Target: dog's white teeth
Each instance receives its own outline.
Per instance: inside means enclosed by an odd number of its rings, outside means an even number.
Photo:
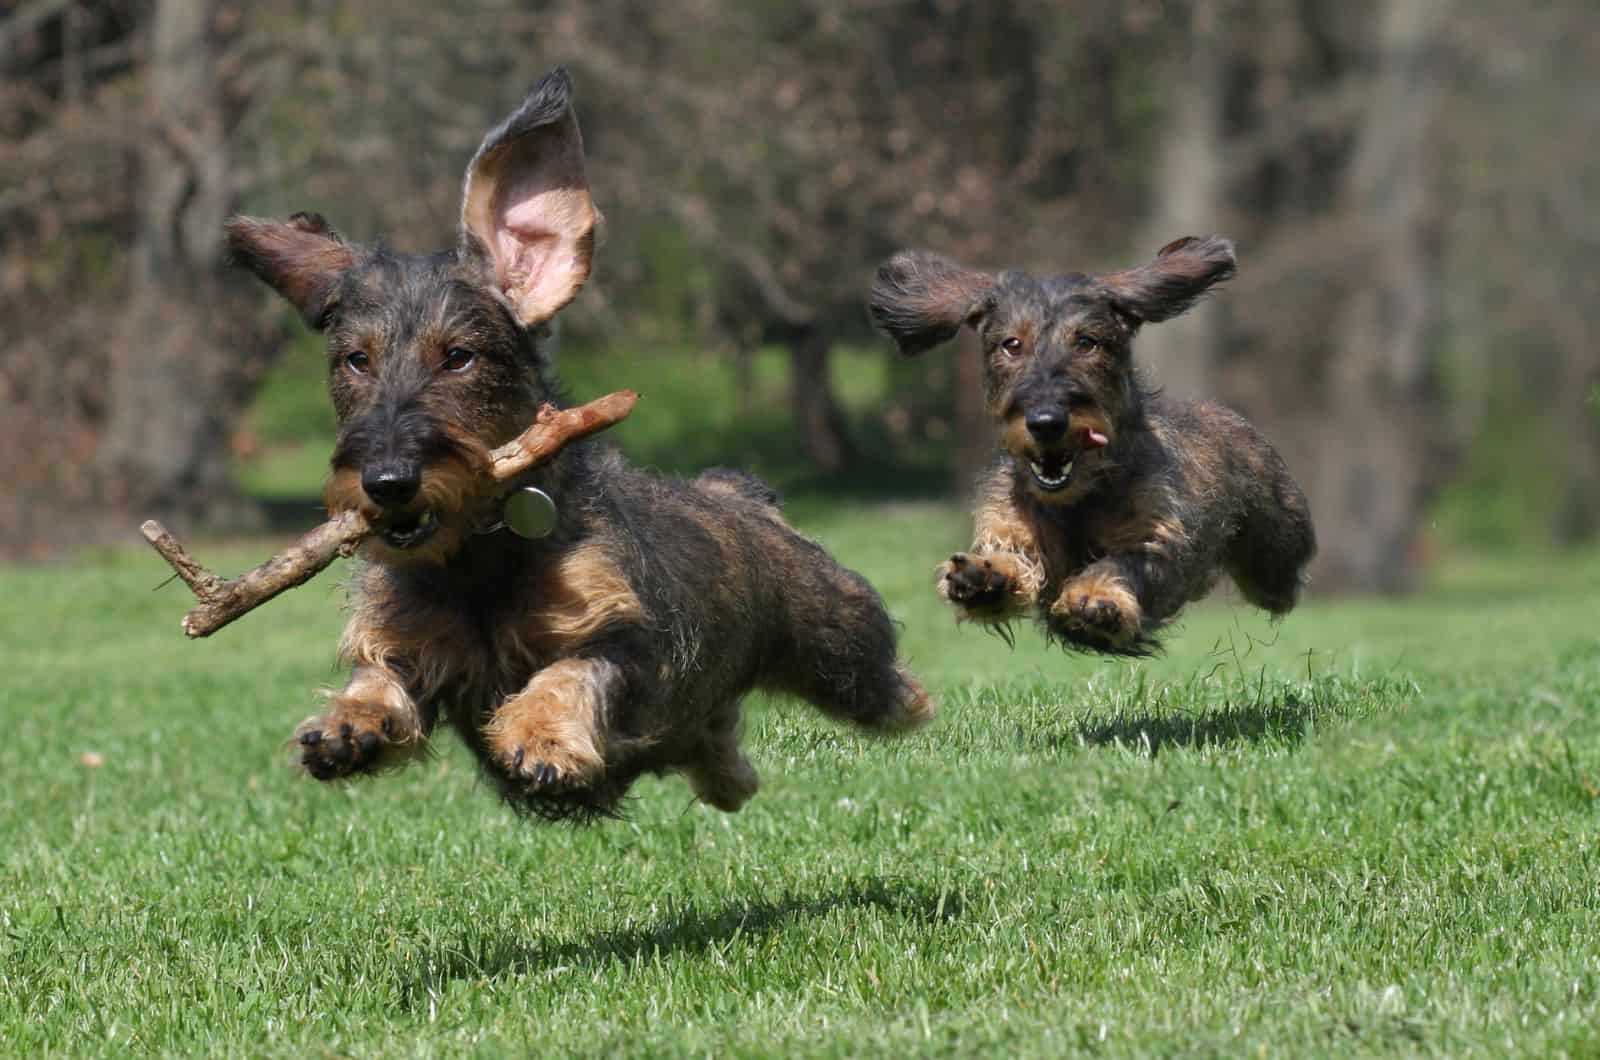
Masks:
[[[1048,474],[1041,463],[1034,461],[1030,461],[1030,465],[1036,478],[1041,486],[1051,490],[1058,489],[1066,484],[1072,471],[1073,464],[1070,460],[1064,464],[1060,472],[1055,475]]]

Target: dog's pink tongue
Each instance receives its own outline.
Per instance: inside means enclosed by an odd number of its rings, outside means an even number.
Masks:
[[[1101,448],[1109,445],[1109,440],[1106,435],[1092,428],[1088,428],[1085,433],[1085,437],[1086,445],[1091,448]]]

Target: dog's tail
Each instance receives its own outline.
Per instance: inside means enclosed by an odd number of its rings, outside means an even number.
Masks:
[[[781,508],[781,499],[777,491],[757,477],[747,472],[735,469],[718,467],[706,470],[695,479],[696,484],[706,489],[722,491],[775,508]]]

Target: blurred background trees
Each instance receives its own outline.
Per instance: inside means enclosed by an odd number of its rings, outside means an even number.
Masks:
[[[904,245],[924,245],[984,266],[1076,271],[1131,263],[1181,233],[1223,231],[1240,245],[1241,278],[1192,317],[1147,331],[1140,351],[1161,386],[1231,402],[1268,430],[1310,492],[1324,545],[1318,587],[1404,590],[1440,546],[1574,543],[1600,530],[1600,359],[1594,351],[1600,161],[1587,139],[1599,116],[1600,14],[1580,0],[1513,9],[1484,0],[758,0],[479,2],[207,0],[0,0],[0,446],[0,551],[26,557],[125,533],[133,518],[158,514],[189,530],[262,527],[259,494],[239,484],[262,443],[261,385],[317,378],[314,344],[271,297],[230,274],[219,257],[220,220],[230,211],[322,210],[352,237],[429,250],[450,239],[461,168],[483,131],[550,64],[572,69],[606,232],[593,283],[565,319],[562,369],[621,386],[619,350],[671,376],[732,379],[733,418],[662,406],[656,417],[685,424],[684,436],[649,455],[753,460],[765,473],[829,494],[848,485],[869,496],[955,495],[987,450],[974,352],[961,344],[900,365],[865,329],[862,295],[876,261]],[[764,430],[781,444],[749,448],[743,429]],[[718,445],[687,436],[718,423]]]

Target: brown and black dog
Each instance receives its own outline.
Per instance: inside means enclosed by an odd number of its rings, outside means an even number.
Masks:
[[[1158,645],[1154,634],[1227,571],[1247,600],[1280,616],[1295,606],[1316,544],[1307,500],[1274,449],[1241,417],[1218,404],[1167,401],[1150,390],[1133,363],[1131,343],[1141,326],[1175,317],[1235,271],[1234,249],[1226,239],[1186,237],[1167,245],[1147,264],[1109,274],[1038,277],[1021,272],[984,273],[925,252],[903,252],[880,266],[871,294],[870,315],[906,356],[920,354],[971,326],[982,342],[987,409],[999,432],[1000,453],[979,484],[973,547],[940,565],[937,588],[961,618],[999,626],[1017,616],[1035,615],[1052,637],[1069,646],[1120,654],[1146,654]]]
[[[541,80],[511,117],[489,132],[467,169],[458,244],[435,255],[409,255],[344,241],[315,214],[278,221],[236,217],[228,226],[230,253],[294,304],[328,339],[329,384],[340,427],[325,499],[333,512],[361,509],[381,528],[363,549],[340,653],[353,668],[348,684],[295,732],[295,750],[304,769],[321,780],[372,772],[416,757],[441,719],[458,731],[511,802],[550,818],[612,814],[634,780],[645,771],[683,773],[700,799],[725,811],[737,810],[758,786],[738,743],[741,698],[754,687],[796,694],[836,717],[879,732],[914,728],[933,716],[929,698],[896,657],[895,628],[872,587],[786,524],[769,489],[748,475],[718,470],[684,482],[641,474],[606,447],[579,442],[525,480],[554,499],[559,515],[549,536],[525,540],[464,504],[492,449],[519,434],[544,401],[559,400],[546,360],[547,322],[577,294],[589,271],[596,222],[567,75],[558,69]]]

